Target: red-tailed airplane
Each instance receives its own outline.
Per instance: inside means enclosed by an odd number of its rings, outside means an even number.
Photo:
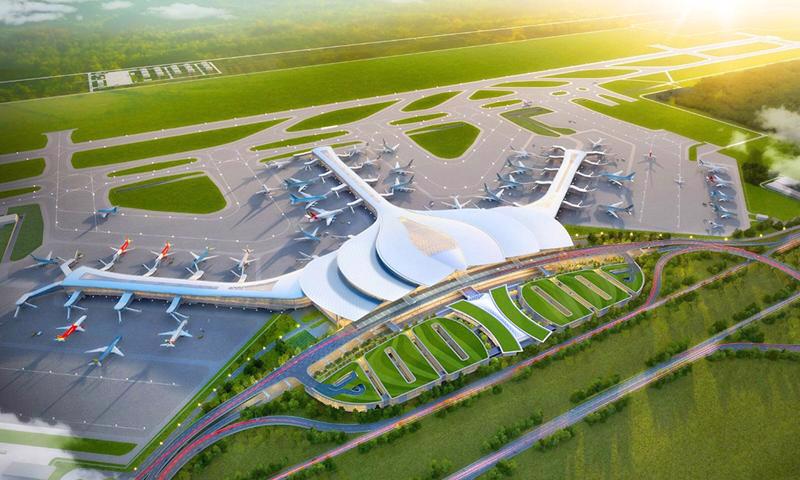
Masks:
[[[64,330],[64,332],[55,337],[56,341],[64,342],[76,331],[84,332],[86,330],[81,326],[87,317],[87,315],[83,315],[76,321],[70,325],[56,328],[59,330]]]
[[[145,264],[142,265],[147,269],[147,273],[145,273],[145,276],[149,276],[155,273],[161,262],[167,257],[171,255],[170,250],[172,245],[167,241],[164,246],[160,252],[151,251],[152,254],[156,255],[154,263],[152,267],[149,267]]]
[[[160,336],[170,336],[170,338],[160,345],[163,347],[175,347],[176,342],[178,338],[183,337],[193,337],[185,328],[188,322],[187,320],[183,320],[178,326],[176,330],[164,332],[157,334]]]
[[[131,249],[131,241],[127,236],[124,242],[118,247],[108,247],[115,251],[111,259],[108,263],[104,262],[101,258],[100,262],[105,266],[100,270],[109,270],[121,256]]]

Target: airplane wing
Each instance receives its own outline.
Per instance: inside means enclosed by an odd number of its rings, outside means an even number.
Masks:
[[[333,222],[335,219],[335,215],[334,215],[327,217],[326,222],[326,226],[330,226]]]
[[[107,346],[103,346],[105,347],[101,347],[94,349],[83,352],[85,353],[99,353],[104,352],[107,348]]]
[[[124,355],[122,351],[115,346],[114,346],[111,351],[111,353],[112,353],[119,356],[124,357]]]
[[[163,332],[156,334],[159,336],[170,336],[178,332],[177,331],[176,329],[175,331],[171,331]]]
[[[188,337],[192,338],[192,335],[186,331],[182,330],[180,334],[181,337]]]

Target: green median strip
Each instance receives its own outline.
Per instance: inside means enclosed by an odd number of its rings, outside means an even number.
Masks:
[[[450,309],[463,314],[469,319],[482,325],[491,335],[500,348],[503,353],[511,353],[521,351],[521,347],[510,331],[495,317],[481,308],[464,300],[462,300],[450,305]]]
[[[108,173],[108,177],[116,177],[142,173],[147,173],[167,169],[192,163],[198,159],[192,158],[184,159],[160,162],[156,162],[146,165],[113,171]]]
[[[0,183],[5,183],[38,176],[42,174],[46,166],[44,158],[36,158],[32,159],[12,162],[0,163]]]
[[[539,342],[543,342],[549,337],[552,332],[523,313],[510,297],[506,286],[501,286],[490,291],[493,300],[502,313],[516,326]]]
[[[298,153],[298,151],[292,151],[264,158],[259,162],[266,163],[273,160],[283,159],[291,157]],[[363,143],[362,141],[350,141],[346,142],[336,143],[330,145],[330,147],[334,149],[355,145]]]
[[[125,184],[111,189],[109,193],[109,200],[110,204],[123,207],[165,212],[204,214],[218,211],[225,207],[226,201],[216,184],[207,176],[199,171],[154,178],[139,182]]]
[[[541,107],[531,107],[508,111],[501,113],[502,117],[523,128],[537,134],[552,137],[559,137],[562,132],[566,134],[574,133],[574,131],[567,129],[563,129],[549,126],[542,122],[533,119],[532,117],[553,112],[551,110]]]
[[[407,112],[423,110],[429,109],[438,106],[462,92],[458,91],[455,91],[453,92],[443,92],[427,96],[413,101],[404,107],[401,111]]]
[[[509,100],[490,103],[482,105],[481,108],[487,109],[508,106],[520,103],[523,101],[515,98],[514,100]]]
[[[697,152],[698,148],[706,144],[704,143],[696,143],[698,144],[691,145],[689,148],[688,152],[689,160],[692,161],[696,161],[697,159]]]
[[[306,144],[341,136],[348,134],[348,131],[341,130],[337,131],[327,132],[322,133],[302,136],[290,138],[257,146],[251,149],[255,151],[275,149],[279,148]]]
[[[464,154],[475,141],[480,133],[479,129],[473,125],[465,122],[452,122],[427,126],[405,132],[409,137],[421,147],[437,157],[445,159],[450,159],[457,158]]]
[[[35,251],[42,245],[44,224],[40,207],[38,204],[32,204],[13,207],[8,209],[7,214],[16,214],[20,217],[21,225],[14,244],[10,259],[16,261],[24,258]]]
[[[472,94],[469,98],[471,100],[481,100],[495,98],[510,95],[516,92],[506,90],[478,90]]]
[[[118,456],[126,454],[136,447],[135,443],[113,441],[72,436],[58,435],[0,429],[0,442],[4,443],[56,449],[97,454]]]
[[[570,82],[562,81],[534,80],[532,81],[518,81],[503,83],[494,86],[494,87],[507,88],[547,88],[563,86],[568,84]]]
[[[0,199],[8,198],[10,197],[22,195],[39,191],[41,187],[34,185],[35,186],[25,187],[20,188],[0,191]]]
[[[410,117],[397,120],[390,122],[390,125],[396,126],[397,125],[404,125],[413,123],[417,123],[445,117],[449,114],[446,113],[435,113]]]
[[[293,132],[306,130],[317,129],[333,126],[346,124],[367,118],[397,102],[397,100],[346,108],[324,113],[305,119],[287,128],[287,131]]]
[[[635,70],[623,69],[590,69],[588,70],[581,70],[548,76],[545,78],[605,78],[619,76],[635,72]]]
[[[242,139],[283,122],[285,118],[263,122],[218,129],[151,140],[77,152],[72,156],[72,164],[74,168],[89,168],[144,159],[212,147],[225,144]]]

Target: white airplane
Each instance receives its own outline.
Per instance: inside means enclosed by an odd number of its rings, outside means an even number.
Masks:
[[[520,161],[513,162],[511,159],[506,159],[506,166],[512,169],[511,174],[529,174],[533,173],[536,169],[532,167],[525,165]]]
[[[402,175],[400,176],[410,175],[413,173],[411,169],[414,160],[412,159],[404,166],[400,165],[399,161],[395,162],[395,166],[390,170],[389,174]]]
[[[730,210],[721,205],[712,203],[712,208],[717,214],[720,219],[725,219],[732,218],[738,216],[738,213],[732,210]]]
[[[656,157],[653,153],[652,144],[648,153],[649,154],[644,155],[643,158],[645,161],[654,162],[656,161]]]
[[[256,260],[249,257],[254,251],[246,247],[243,251],[243,255],[241,259],[239,259],[232,257],[228,257],[236,263],[233,270],[231,270],[234,274],[241,278],[244,274],[245,270],[249,264]],[[234,270],[238,269],[239,273]]]
[[[523,187],[529,183],[526,183],[517,181],[510,173],[504,177],[498,173],[496,175],[498,182],[500,182],[500,188],[505,189],[515,189],[521,187]]]
[[[710,220],[709,222],[708,220],[709,227],[709,231],[713,233],[715,231],[724,231],[725,227],[723,225],[712,220]]]
[[[335,220],[336,216],[342,212],[343,208],[332,210],[327,210],[320,208],[315,207],[311,207],[308,211],[307,216],[311,222],[325,220],[326,226],[330,226]]]
[[[412,192],[416,190],[409,185],[413,182],[414,177],[413,175],[406,179],[401,181],[398,177],[395,177],[395,182],[389,186],[389,190],[391,193],[400,192]]]
[[[601,148],[602,148],[604,140],[603,138],[599,138],[596,140],[589,139],[591,146],[591,150],[595,151]]]
[[[712,185],[716,188],[729,187],[733,188],[734,182],[721,179],[718,175],[712,173],[706,176],[706,181]]]
[[[492,202],[505,203],[507,202],[502,196],[505,190],[502,188],[495,190],[490,189],[486,183],[484,183],[484,189],[485,195],[479,195],[478,198],[488,201]]]
[[[160,336],[170,336],[170,338],[160,345],[163,347],[175,347],[175,344],[178,338],[183,337],[187,337],[191,338],[193,336],[184,328],[188,322],[187,320],[182,320],[179,324],[176,330],[164,332],[157,334]]]
[[[698,165],[699,167],[707,170],[710,174],[723,173],[728,171],[729,167],[725,165],[709,162],[702,159],[698,159]]]
[[[399,148],[400,144],[397,144],[393,146],[390,146],[387,144],[385,139],[382,139],[382,146],[378,150],[378,156],[382,156],[383,154],[392,155],[396,154]]]
[[[510,149],[512,153],[511,157],[517,159],[523,159],[530,158],[533,154],[525,149],[517,149],[512,145],[511,144]]]
[[[167,241],[164,246],[160,252],[151,251],[152,254],[156,255],[154,263],[152,267],[149,267],[145,264],[142,265],[147,269],[147,271],[144,276],[150,276],[155,273],[158,268],[163,260],[173,254],[171,252],[170,254],[171,244]]]
[[[445,205],[453,209],[462,209],[468,205],[473,200],[468,200],[465,202],[460,202],[459,197],[460,196],[456,195],[451,197],[454,203],[441,202]]]
[[[272,169],[277,170],[282,169],[292,163],[296,159],[293,157],[285,160],[275,160],[269,161],[264,164],[264,168],[268,170]]]
[[[685,180],[681,175],[677,175],[674,181],[679,187],[681,187],[685,184]]]
[[[101,269],[102,271],[106,271],[113,267],[116,261],[129,250],[132,250],[131,243],[130,239],[126,237],[124,242],[118,247],[108,247],[115,251],[110,261],[107,263],[101,259],[98,260],[104,265]]]
[[[311,233],[302,228],[299,229],[300,236],[294,238],[295,241],[312,241],[317,242],[321,241],[321,237],[318,236],[319,228],[320,227],[316,227]]]
[[[635,205],[631,204],[625,207],[622,206],[623,202],[620,201],[610,205],[600,205],[600,207],[605,209],[606,214],[617,219],[621,219],[620,218],[619,214],[624,213],[629,215],[633,215],[633,209]]]
[[[271,196],[274,191],[275,190],[270,188],[266,185],[262,183],[261,189],[257,192],[266,196]]]
[[[358,156],[362,153],[364,148],[369,145],[353,145],[350,149],[338,155],[340,159],[345,160],[349,160],[354,158]]]
[[[97,358],[93,359],[90,363],[98,366],[102,366],[102,361],[106,358],[111,354],[117,355],[123,357],[125,357],[123,353],[117,346],[120,341],[121,341],[122,337],[121,335],[115,337],[109,345],[86,351],[85,353],[101,353]]]

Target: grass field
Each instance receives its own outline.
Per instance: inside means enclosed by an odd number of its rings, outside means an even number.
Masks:
[[[15,189],[0,191],[0,199],[4,199],[10,197],[22,195],[39,191],[41,187],[33,185],[35,186],[23,187]]]
[[[480,107],[486,109],[502,107],[508,106],[516,104],[523,102],[517,98],[513,100],[508,100],[489,103],[483,105]]]
[[[629,28],[597,32],[374,59],[330,64],[237,76],[220,77],[199,81],[171,83],[155,87],[122,89],[97,93],[2,104],[0,108],[0,153],[42,148],[46,141],[42,133],[73,128],[77,129],[73,136],[77,142],[278,111],[478,80],[653,52],[651,45],[663,38],[660,32],[640,31],[633,37]]]
[[[677,66],[697,62],[702,60],[704,58],[693,55],[687,54],[680,54],[671,56],[636,62],[622,64],[621,67],[643,67],[666,66]]]
[[[590,310],[568,295],[556,285],[548,279],[541,279],[528,283],[523,287],[522,294],[525,301],[534,311],[549,321],[558,325],[565,325],[585,316],[591,313]],[[569,316],[562,313],[547,300],[533,290],[534,285],[538,287],[560,304],[571,312]]]
[[[185,159],[159,162],[154,162],[150,164],[126,169],[116,170],[108,173],[107,177],[116,177],[142,173],[148,173],[152,172],[189,164],[194,162],[198,159],[192,158]]]
[[[800,58],[800,49],[794,49],[770,53],[734,60],[724,61],[701,66],[684,68],[669,71],[674,81],[679,82],[720,74],[733,71],[747,69],[784,61],[798,59]]]
[[[510,331],[498,320],[493,316],[481,308],[463,300],[450,304],[450,308],[465,315],[481,325],[490,333],[500,348],[504,353],[520,351],[521,349],[519,344]]]
[[[346,108],[320,114],[303,120],[285,129],[290,132],[302,131],[346,124],[361,120],[370,116],[396,103],[398,101],[390,101],[386,102],[378,103]]]
[[[0,226],[0,261],[4,260],[3,259],[14,228],[14,224],[8,224]]]
[[[406,335],[400,334],[383,343],[365,355],[365,359],[388,392],[393,397],[397,397],[419,387],[438,379],[438,375],[412,342]],[[392,348],[408,368],[415,378],[413,382],[409,383],[403,377],[385,352],[385,348]]]
[[[403,125],[422,122],[440,118],[444,117],[448,115],[447,113],[434,113],[430,114],[408,117],[390,122],[390,125]]]
[[[10,182],[28,178],[35,177],[42,174],[46,166],[44,158],[37,158],[0,164],[0,183]]]
[[[579,479],[586,478],[638,479],[645,470],[649,479],[703,478],[710,479],[754,478],[793,478],[800,467],[800,462],[794,453],[800,445],[797,440],[800,429],[795,413],[800,396],[800,389],[792,379],[800,375],[800,364],[788,362],[742,359],[713,362],[700,361],[693,365],[692,373],[659,390],[643,390],[632,394],[627,408],[611,417],[605,423],[591,426],[581,423],[576,428],[576,437],[547,453],[532,449],[515,456],[516,472],[510,478],[520,479],[529,478],[527,472],[535,470],[539,478]]]
[[[448,373],[453,373],[482,360],[488,356],[482,341],[464,325],[457,321],[445,318],[435,318],[416,326],[412,329],[414,334],[428,349]],[[466,360],[461,359],[433,327],[436,324],[440,325],[463,350],[467,355]]]
[[[427,96],[413,101],[401,109],[406,112],[425,110],[438,106],[459,94],[462,91],[455,91],[451,92],[442,92]]]
[[[285,342],[292,348],[299,348],[302,350],[306,349],[309,346],[317,342],[316,337],[307,331],[303,330],[294,335]]]
[[[216,184],[207,176],[200,171],[186,173],[154,178],[139,182],[127,184],[112,188],[109,192],[109,200],[110,204],[123,207],[165,212],[204,214],[215,212],[225,208],[226,201]]]
[[[440,158],[447,159],[451,159],[459,157],[467,151],[477,138],[480,133],[479,129],[473,125],[465,122],[452,122],[424,127],[405,132],[408,136],[420,146],[432,154]]]
[[[283,122],[285,118],[271,121],[188,134],[97,149],[77,152],[72,156],[72,164],[74,168],[86,168],[133,161],[216,146],[236,141]]]
[[[364,392],[357,396],[343,393],[335,396],[334,398],[345,402],[358,403],[367,403],[376,402],[381,399],[371,382],[362,369],[356,362],[352,362],[330,376],[324,383],[331,384],[335,384],[350,372],[352,371],[356,372],[357,378],[342,386],[351,389],[360,384],[364,386]]]
[[[775,48],[779,46],[778,44],[766,42],[755,42],[747,44],[702,51],[704,54],[723,57],[755,52]]]
[[[495,304],[506,317],[516,326],[539,342],[544,342],[551,333],[548,329],[539,324],[523,313],[511,298],[505,286],[501,286],[493,289],[490,293]]]
[[[530,81],[518,81],[502,83],[494,86],[500,88],[547,88],[563,86],[568,84],[570,82],[560,81],[536,80]]]
[[[504,383],[501,392],[483,395],[466,406],[452,410],[442,417],[431,416],[422,420],[420,433],[398,439],[390,445],[377,446],[366,455],[353,450],[335,459],[338,469],[335,474],[319,477],[343,479],[379,478],[386,480],[425,478],[429,472],[431,460],[449,459],[455,470],[487,454],[486,444],[501,427],[512,425],[541,409],[545,422],[573,407],[570,396],[577,389],[582,389],[597,379],[616,374],[626,378],[643,370],[645,360],[664,350],[673,342],[683,340],[695,344],[707,338],[709,328],[721,316],[727,316],[766,294],[774,292],[794,281],[762,266],[753,266],[746,276],[737,278],[718,289],[701,289],[694,300],[659,308],[649,317],[625,330],[591,342],[588,347],[542,368],[532,370],[534,374]],[[561,478],[558,469],[567,469],[572,462],[580,462],[582,457],[578,453],[556,467],[556,474],[546,476],[538,469],[518,469],[527,479],[534,470],[537,478]],[[612,453],[603,460],[613,466],[627,459],[626,450],[617,450],[618,443],[610,439],[605,442]],[[783,391],[796,391],[796,384],[770,379],[768,384]],[[724,442],[726,429],[697,430],[705,436],[716,435],[714,442]],[[693,379],[691,375],[659,391],[647,390],[646,395],[662,395],[682,381]],[[691,429],[693,425],[682,420],[689,412],[676,407],[676,421]],[[768,410],[769,402],[756,401],[759,409]],[[656,449],[668,442],[660,437],[653,445]],[[724,403],[729,396],[720,394],[718,401]],[[592,471],[585,471],[587,477],[595,478]],[[727,420],[738,420],[738,415],[734,415]],[[558,452],[570,443],[553,450]],[[639,474],[626,478],[642,478]],[[735,395],[736,384],[730,393]],[[644,426],[657,424],[648,421]],[[754,449],[759,445],[751,440]],[[626,429],[620,429],[619,434],[624,434]],[[392,469],[385,468],[390,461]],[[688,478],[678,475],[670,478]]]
[[[625,285],[633,291],[638,291],[642,286],[644,282],[644,277],[642,271],[638,268],[633,268],[632,272],[627,271],[628,264],[623,263],[618,264],[606,265],[600,268],[614,277],[621,283]],[[627,270],[623,273],[613,273],[618,270]],[[626,280],[630,277],[630,281]]]
[[[82,452],[109,455],[124,455],[136,447],[135,443],[122,442],[69,436],[44,434],[3,429],[0,429],[0,442],[7,443]]]
[[[10,258],[13,262],[24,258],[41,246],[43,239],[43,235],[44,225],[41,210],[39,204],[31,204],[12,207],[7,210],[7,214],[18,214],[22,223],[16,238]]]
[[[469,98],[471,100],[480,100],[496,98],[505,96],[513,94],[515,92],[507,90],[478,90],[473,93]]]
[[[536,116],[552,112],[551,110],[541,107],[529,107],[501,113],[502,117],[523,128],[537,134],[552,137],[558,137],[562,134],[568,135],[576,132],[570,129],[555,127],[550,126],[532,118]]]
[[[782,315],[770,324],[763,323],[758,327],[764,333],[764,343],[771,343],[796,344],[800,343],[800,304],[796,303],[784,311],[785,315]]]
[[[585,271],[587,270],[559,275],[558,279],[598,309],[602,309],[621,301],[629,297],[628,293],[622,290],[609,282],[593,271]],[[581,282],[578,278],[583,278],[604,292],[610,298],[605,298],[600,293],[596,292],[590,287]]]
[[[690,146],[688,152],[688,156],[690,161],[696,161],[697,159],[697,152],[698,148],[706,144],[703,143],[699,143]]]
[[[274,160],[288,158],[294,156],[299,151],[292,151],[280,154],[279,154],[261,159],[260,162],[265,163]],[[355,145],[363,143],[362,141],[350,141],[332,144],[331,143],[330,147],[335,149],[343,147]]]
[[[581,70],[548,76],[547,78],[605,78],[623,75],[634,72],[634,70],[624,69],[591,69],[589,70]]]
[[[575,99],[575,103],[584,107],[609,116],[653,130],[665,129],[700,142],[710,143],[720,146],[726,146],[735,138],[752,138],[757,135],[753,132],[684,110],[672,107],[649,100],[637,100],[633,102],[622,102],[617,105],[611,106],[587,99]]]
[[[327,132],[290,138],[253,147],[252,150],[256,151],[273,149],[306,144],[341,136],[348,134],[349,132],[341,130],[339,131]]]

